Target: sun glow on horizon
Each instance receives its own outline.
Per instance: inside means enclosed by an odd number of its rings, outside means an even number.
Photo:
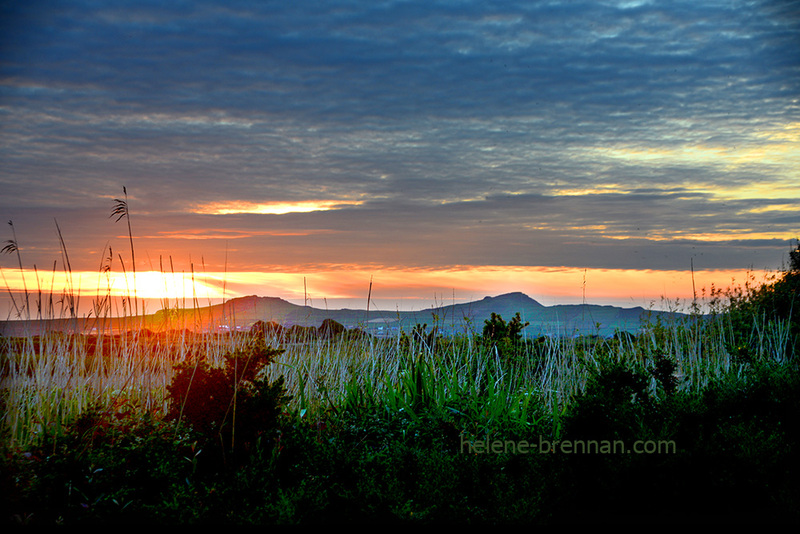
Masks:
[[[679,302],[686,304],[696,297],[708,296],[712,287],[722,289],[738,286],[755,277],[752,272],[741,270],[671,271],[615,269],[585,269],[573,267],[474,267],[462,266],[446,269],[375,268],[355,265],[310,269],[306,272],[236,272],[168,273],[149,271],[136,273],[136,283],[132,273],[74,272],[71,276],[61,273],[44,276],[31,270],[2,270],[8,293],[14,293],[18,308],[26,289],[30,299],[40,298],[40,292],[80,297],[84,311],[107,295],[115,299],[148,301],[147,314],[163,308],[204,306],[243,296],[277,297],[299,305],[307,304],[317,308],[366,307],[369,299],[373,304],[372,309],[416,311],[442,305],[470,302],[510,292],[522,292],[545,305],[581,303],[664,309]]]
[[[100,273],[93,271],[59,272],[47,273],[26,269],[21,272],[17,270],[3,270],[3,277],[8,291],[19,293],[26,291],[30,294],[46,293],[50,294],[92,297],[103,296],[149,299],[174,299],[209,298],[216,299],[224,297],[223,289],[210,281],[204,276],[191,273],[167,273],[152,271],[122,273],[118,272]]]

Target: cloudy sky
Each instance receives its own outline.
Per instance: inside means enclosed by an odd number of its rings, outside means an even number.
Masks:
[[[338,1],[28,1],[0,2],[0,208],[2,242],[16,238],[24,272],[15,253],[0,256],[6,286],[51,285],[67,260],[83,291],[96,287],[103,264],[114,274],[133,270],[126,221],[109,217],[126,187],[140,291],[157,296],[166,283],[144,272],[197,273],[194,284],[209,298],[251,294],[364,306],[372,279],[372,297],[386,306],[419,309],[433,300],[470,300],[517,289],[547,304],[582,301],[631,305],[691,295],[693,267],[696,287],[725,286],[748,272],[781,268],[800,226],[800,3],[784,1]]]

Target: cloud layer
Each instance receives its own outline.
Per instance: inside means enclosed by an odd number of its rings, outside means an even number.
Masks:
[[[796,2],[447,2],[443,1],[207,2],[52,2],[2,3],[0,47],[0,217],[13,221],[27,261],[45,265],[60,254],[53,218],[68,237],[75,268],[97,269],[105,242],[124,250],[126,228],[108,219],[113,200],[127,186],[136,242],[154,258],[167,255],[204,256],[210,268],[248,271],[347,264],[435,269],[451,266],[558,266],[623,269],[723,269],[777,267],[800,228],[800,58],[800,8]],[[257,207],[277,204],[296,208],[274,213]],[[215,206],[239,206],[223,212],[206,209]]]

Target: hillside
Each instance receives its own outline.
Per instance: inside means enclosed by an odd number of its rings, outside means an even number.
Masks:
[[[46,321],[7,321],[0,323],[0,334],[8,336],[48,330],[78,330],[87,332],[106,329],[121,330],[137,325],[156,331],[179,329],[228,331],[249,329],[256,321],[274,322],[286,326],[318,326],[329,317],[349,328],[361,328],[377,335],[388,336],[398,333],[402,329],[409,331],[417,324],[435,325],[445,334],[464,332],[481,332],[485,321],[495,312],[508,321],[517,313],[530,324],[523,332],[529,337],[542,335],[565,336],[580,334],[596,334],[607,336],[619,330],[633,332],[639,329],[642,316],[670,318],[681,314],[661,312],[649,312],[642,307],[626,308],[588,304],[545,306],[523,293],[514,292],[467,303],[441,306],[413,312],[375,310],[325,309],[297,305],[276,297],[249,296],[232,299],[223,304],[197,308],[163,310],[140,318],[110,319],[65,319]]]

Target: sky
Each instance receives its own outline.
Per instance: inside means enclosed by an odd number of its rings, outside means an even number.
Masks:
[[[776,1],[338,1],[1,1],[0,6],[0,222],[0,241],[18,245],[0,256],[6,294],[0,315],[15,315],[7,293],[67,287],[90,301],[92,291],[120,293],[157,300],[196,298],[206,301],[256,294],[324,307],[419,309],[518,290],[547,305],[578,302],[654,307],[782,268],[800,229],[800,2]],[[126,200],[129,218],[111,217],[117,200]]]

